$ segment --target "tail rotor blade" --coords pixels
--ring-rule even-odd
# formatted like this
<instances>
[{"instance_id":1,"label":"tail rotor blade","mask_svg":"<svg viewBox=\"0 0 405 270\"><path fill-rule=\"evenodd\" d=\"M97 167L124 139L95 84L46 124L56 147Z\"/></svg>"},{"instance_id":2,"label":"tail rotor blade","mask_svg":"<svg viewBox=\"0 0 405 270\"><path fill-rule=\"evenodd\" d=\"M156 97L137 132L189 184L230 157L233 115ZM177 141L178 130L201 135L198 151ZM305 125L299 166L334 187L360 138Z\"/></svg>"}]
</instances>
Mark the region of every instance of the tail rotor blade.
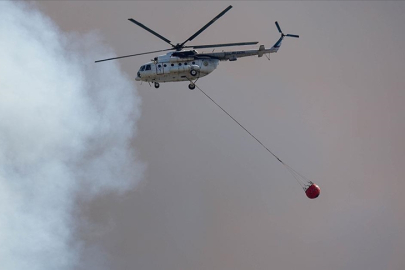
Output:
<instances>
[{"instance_id":1,"label":"tail rotor blade","mask_svg":"<svg viewBox=\"0 0 405 270\"><path fill-rule=\"evenodd\" d=\"M288 34L285 36L290 37L300 38L299 37L299 35Z\"/></svg>"},{"instance_id":2,"label":"tail rotor blade","mask_svg":"<svg viewBox=\"0 0 405 270\"><path fill-rule=\"evenodd\" d=\"M281 33L282 34L281 28L280 27L277 21L275 23L280 34Z\"/></svg>"}]
</instances>

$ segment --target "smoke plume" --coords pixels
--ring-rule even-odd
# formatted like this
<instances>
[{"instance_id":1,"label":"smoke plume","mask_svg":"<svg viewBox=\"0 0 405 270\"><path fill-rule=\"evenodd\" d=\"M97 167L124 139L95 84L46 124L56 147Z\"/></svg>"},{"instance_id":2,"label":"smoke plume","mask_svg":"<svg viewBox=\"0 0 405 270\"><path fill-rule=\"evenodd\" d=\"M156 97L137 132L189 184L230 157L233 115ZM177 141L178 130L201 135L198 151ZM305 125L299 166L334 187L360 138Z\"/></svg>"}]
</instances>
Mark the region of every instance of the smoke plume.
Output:
<instances>
[{"instance_id":1,"label":"smoke plume","mask_svg":"<svg viewBox=\"0 0 405 270\"><path fill-rule=\"evenodd\" d=\"M39 12L32 4L0 1L0 8L0 268L6 270L20 270L75 269L80 261L81 242L75 237L77 222L73 214L76 209L78 194L87 201L99 194L110 191L121 193L133 188L142 177L143 166L137 160L130 142L136 131L136 122L140 115L140 101L133 83L119 68L118 63L94 64L94 60L101 55L113 55L112 50L102 46L96 35L69 34L61 32L51 20Z\"/></svg>"}]
</instances>

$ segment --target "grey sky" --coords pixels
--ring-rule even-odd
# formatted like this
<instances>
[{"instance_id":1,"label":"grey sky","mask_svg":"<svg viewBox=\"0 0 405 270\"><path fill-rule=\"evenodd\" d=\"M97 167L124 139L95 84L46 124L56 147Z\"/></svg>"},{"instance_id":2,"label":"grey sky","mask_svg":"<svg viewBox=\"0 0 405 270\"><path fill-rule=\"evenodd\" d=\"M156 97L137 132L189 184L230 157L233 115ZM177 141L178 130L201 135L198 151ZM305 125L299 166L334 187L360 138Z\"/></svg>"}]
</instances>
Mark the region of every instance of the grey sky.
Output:
<instances>
[{"instance_id":1,"label":"grey sky","mask_svg":"<svg viewBox=\"0 0 405 270\"><path fill-rule=\"evenodd\" d=\"M285 39L279 53L271 55L271 61L255 57L240 59L235 62L221 62L217 70L197 84L287 163L320 185L322 192L317 200L308 200L300 187L283 167L197 90L189 91L186 83L168 83L155 90L146 84L136 86L142 99L142 114L132 146L147 167L143 181L138 187L122 196L113 193L101 194L89 203L80 204L77 219L87 219L87 224L79 223L79 238L85 241L82 269L96 269L102 265L109 269L142 269L146 270L211 269L225 270L266 269L376 269L400 270L405 268L405 215L403 194L405 166L405 113L403 108L405 103L405 59L404 2L336 2L320 1L298 2L190 2L41 1L36 3L42 12L55 21L62 31L84 33L95 32L120 55L167 48L166 44L126 19L133 17L174 42L182 42L231 3L235 7L189 44L201 44L246 41L257 41L269 47L280 37L273 22L278 20L285 33L300 34L300 39ZM151 55L118 60L123 71L133 78L140 65L150 60ZM110 63L93 64L95 70ZM112 55L95 55L95 61Z\"/></svg>"}]
</instances>

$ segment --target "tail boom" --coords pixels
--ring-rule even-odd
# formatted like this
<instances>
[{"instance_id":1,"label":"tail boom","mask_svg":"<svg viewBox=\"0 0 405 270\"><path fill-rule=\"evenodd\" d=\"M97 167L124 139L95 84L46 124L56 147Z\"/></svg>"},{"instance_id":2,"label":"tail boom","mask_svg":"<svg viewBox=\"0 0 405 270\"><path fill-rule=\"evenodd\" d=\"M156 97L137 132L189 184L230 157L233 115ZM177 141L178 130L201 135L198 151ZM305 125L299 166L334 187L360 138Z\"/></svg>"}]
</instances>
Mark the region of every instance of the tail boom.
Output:
<instances>
[{"instance_id":1,"label":"tail boom","mask_svg":"<svg viewBox=\"0 0 405 270\"><path fill-rule=\"evenodd\" d=\"M286 34L283 33L277 21L275 23L281 35L281 36L275 44L270 48L265 48L265 46L261 44L258 50L231 51L224 52L215 52L203 54L199 54L195 57L202 58L212 58L217 59L221 61L236 61L238 58L258 55L258 57L262 57L265 54L272 53L276 53L279 49L284 38L285 37L293 37L298 38L299 36L298 35Z\"/></svg>"}]
</instances>

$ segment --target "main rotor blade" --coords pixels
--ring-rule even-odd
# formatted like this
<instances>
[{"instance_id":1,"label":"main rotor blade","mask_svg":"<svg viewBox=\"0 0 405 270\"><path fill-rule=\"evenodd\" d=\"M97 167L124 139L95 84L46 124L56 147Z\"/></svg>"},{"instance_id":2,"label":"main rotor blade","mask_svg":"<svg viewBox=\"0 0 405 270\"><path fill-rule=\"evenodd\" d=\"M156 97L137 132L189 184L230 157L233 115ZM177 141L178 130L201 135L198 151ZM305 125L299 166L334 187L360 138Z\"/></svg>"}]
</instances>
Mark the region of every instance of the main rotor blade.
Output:
<instances>
[{"instance_id":1,"label":"main rotor blade","mask_svg":"<svg viewBox=\"0 0 405 270\"><path fill-rule=\"evenodd\" d=\"M285 36L290 37L294 37L299 38L299 35L288 34Z\"/></svg>"},{"instance_id":2,"label":"main rotor blade","mask_svg":"<svg viewBox=\"0 0 405 270\"><path fill-rule=\"evenodd\" d=\"M196 37L207 28L228 11L232 8L232 5L230 5L213 19L204 26L189 38L181 44L182 48L186 42L193 40Z\"/></svg>"},{"instance_id":3,"label":"main rotor blade","mask_svg":"<svg viewBox=\"0 0 405 270\"><path fill-rule=\"evenodd\" d=\"M105 59L95 61L95 63L106 61L118 59L123 58L142 55L153 53L161 52L165 51L174 50L171 48L169 49L167 49L154 51L142 53L129 55L117 57Z\"/></svg>"},{"instance_id":4,"label":"main rotor blade","mask_svg":"<svg viewBox=\"0 0 405 270\"><path fill-rule=\"evenodd\" d=\"M239 43L234 43L216 44L205 45L187 46L183 47L186 48L192 48L197 49L206 48L221 47L236 46L253 45L258 44L258 42L241 42Z\"/></svg>"},{"instance_id":5,"label":"main rotor blade","mask_svg":"<svg viewBox=\"0 0 405 270\"><path fill-rule=\"evenodd\" d=\"M166 38L162 36L156 32L147 27L141 23L131 18L127 20L129 20L130 21L144 29L149 32L166 42L174 47L174 45L170 43L172 42Z\"/></svg>"},{"instance_id":6,"label":"main rotor blade","mask_svg":"<svg viewBox=\"0 0 405 270\"><path fill-rule=\"evenodd\" d=\"M281 33L282 33L281 29L277 21L275 23L280 34Z\"/></svg>"}]
</instances>

